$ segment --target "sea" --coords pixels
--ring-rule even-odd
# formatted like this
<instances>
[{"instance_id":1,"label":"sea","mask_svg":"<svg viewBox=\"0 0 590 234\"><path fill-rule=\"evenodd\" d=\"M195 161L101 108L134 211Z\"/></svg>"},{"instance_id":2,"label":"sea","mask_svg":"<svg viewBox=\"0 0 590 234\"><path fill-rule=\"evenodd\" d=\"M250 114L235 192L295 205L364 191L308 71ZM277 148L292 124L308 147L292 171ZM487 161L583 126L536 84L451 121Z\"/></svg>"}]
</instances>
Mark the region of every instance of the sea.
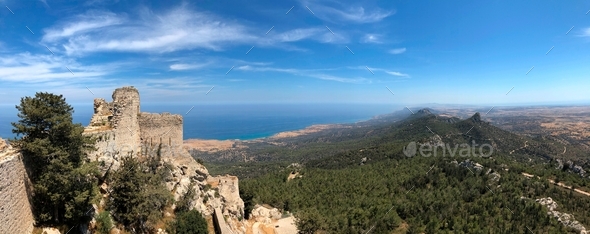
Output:
<instances>
[{"instance_id":1,"label":"sea","mask_svg":"<svg viewBox=\"0 0 590 234\"><path fill-rule=\"evenodd\" d=\"M212 104L190 105L142 104L141 108L142 112L160 113L165 112L182 115L184 120L184 139L210 139L223 140L232 139L247 140L268 137L281 132L303 129L309 126L319 124L338 124L353 123L368 120L375 116L390 113L402 108L389 104ZM12 127L10 123L18 121L17 110L14 105L0 105L0 137L4 139L17 137L12 132ZM93 105L72 105L74 109L73 118L74 123L80 123L84 126L88 125L93 113Z\"/></svg>"}]
</instances>

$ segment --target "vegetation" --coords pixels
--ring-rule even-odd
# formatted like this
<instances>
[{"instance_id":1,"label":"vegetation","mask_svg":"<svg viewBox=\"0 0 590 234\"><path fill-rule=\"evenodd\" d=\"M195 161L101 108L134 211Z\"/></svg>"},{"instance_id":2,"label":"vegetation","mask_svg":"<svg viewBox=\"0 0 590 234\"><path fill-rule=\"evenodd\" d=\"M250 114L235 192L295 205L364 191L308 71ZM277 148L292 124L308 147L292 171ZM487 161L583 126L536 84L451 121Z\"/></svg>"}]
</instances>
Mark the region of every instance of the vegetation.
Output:
<instances>
[{"instance_id":1,"label":"vegetation","mask_svg":"<svg viewBox=\"0 0 590 234\"><path fill-rule=\"evenodd\" d=\"M161 162L159 158L159 154L155 157L149 157L143 160L130 156L123 157L121 167L115 172L113 172L110 183L112 188L110 195L110 199L107 205L112 212L115 220L129 229L144 233L153 232L156 224L162 217L163 210L172 200L172 196L166 188L164 183L168 169Z\"/></svg>"},{"instance_id":2,"label":"vegetation","mask_svg":"<svg viewBox=\"0 0 590 234\"><path fill-rule=\"evenodd\" d=\"M36 220L38 224L69 225L74 225L80 222L89 220L88 213L91 208L91 200L96 195L97 169L95 164L86 161L85 152L94 148L95 139L82 135L84 129L81 124L72 123L73 108L68 104L62 95L56 95L49 93L39 92L33 97L27 97L21 98L20 105L17 106L19 121L12 124L13 128L12 132L17 134L17 138L10 140L12 144L21 151L30 178L33 184L34 193L32 201Z\"/></svg>"},{"instance_id":3,"label":"vegetation","mask_svg":"<svg viewBox=\"0 0 590 234\"><path fill-rule=\"evenodd\" d=\"M559 144L541 139L528 139L496 128L475 118L449 123L431 115L422 115L384 127L380 134L352 149L334 150L331 156L327 150L300 161L305 166L299 172L302 177L289 180L284 179L293 169L282 167L263 175L240 181L240 188L247 210L253 204L266 204L295 213L299 230L303 233L364 233L370 231L374 233L473 233L530 233L560 233L575 232L547 214L547 208L537 203L535 199L549 197L559 203L558 210L571 214L586 227L590 227L590 198L550 184L547 178L569 178L568 183L585 186L588 179L563 170L556 170L554 161L550 156L555 154L555 148L560 148ZM411 141L427 143L435 140L429 129L441 136L444 143L461 144L475 141L479 144L488 143L496 146L491 157L482 157L472 152L464 157L455 156L437 157L405 157L402 149ZM482 165L484 169L477 169L464 163L468 159ZM512 149L520 149L526 140L531 147L511 154ZM521 172L535 173L540 179L524 177ZM361 158L367 158L367 162L361 166ZM327 149L339 144L325 144ZM281 163L289 163L288 159L283 158ZM473 128L468 135L462 134Z\"/></svg>"},{"instance_id":4,"label":"vegetation","mask_svg":"<svg viewBox=\"0 0 590 234\"><path fill-rule=\"evenodd\" d=\"M110 213L107 211L103 211L97 214L99 215L96 218L96 223L97 227L96 228L96 232L99 234L109 234L110 231L113 226L112 219L111 221Z\"/></svg>"},{"instance_id":5,"label":"vegetation","mask_svg":"<svg viewBox=\"0 0 590 234\"><path fill-rule=\"evenodd\" d=\"M208 229L207 222L200 212L193 209L193 210L181 212L176 214L176 219L169 227L168 232L172 234L208 234Z\"/></svg>"}]
</instances>

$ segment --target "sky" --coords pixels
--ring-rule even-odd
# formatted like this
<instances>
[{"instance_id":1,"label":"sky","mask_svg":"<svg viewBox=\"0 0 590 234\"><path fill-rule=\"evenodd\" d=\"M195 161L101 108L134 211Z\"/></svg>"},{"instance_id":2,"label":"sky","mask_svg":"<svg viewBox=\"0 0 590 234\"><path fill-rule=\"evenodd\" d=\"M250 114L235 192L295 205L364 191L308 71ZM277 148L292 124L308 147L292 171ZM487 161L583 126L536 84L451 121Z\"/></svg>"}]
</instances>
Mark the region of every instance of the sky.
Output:
<instances>
[{"instance_id":1,"label":"sky","mask_svg":"<svg viewBox=\"0 0 590 234\"><path fill-rule=\"evenodd\" d=\"M139 89L142 102L187 104L244 103L363 103L417 105L425 103L487 105L546 104L590 103L590 2L585 0L553 1L336 1L329 0L235 1L204 0L194 1L104 1L0 0L0 104L18 104L20 98L40 92L63 94L69 103L91 103L94 98L101 97L110 100L113 89L124 86L133 86Z\"/></svg>"}]
</instances>

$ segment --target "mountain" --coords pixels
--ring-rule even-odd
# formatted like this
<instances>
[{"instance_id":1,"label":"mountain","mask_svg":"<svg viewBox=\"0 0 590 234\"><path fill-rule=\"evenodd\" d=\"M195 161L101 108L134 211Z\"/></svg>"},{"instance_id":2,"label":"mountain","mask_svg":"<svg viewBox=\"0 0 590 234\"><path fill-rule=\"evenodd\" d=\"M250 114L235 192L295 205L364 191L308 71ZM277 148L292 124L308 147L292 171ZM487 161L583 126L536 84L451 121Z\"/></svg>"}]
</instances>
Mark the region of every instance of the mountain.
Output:
<instances>
[{"instance_id":1,"label":"mountain","mask_svg":"<svg viewBox=\"0 0 590 234\"><path fill-rule=\"evenodd\" d=\"M290 141L277 146L248 149L252 153L268 154L247 163L218 164L233 172L260 173L256 176L246 177L240 181L241 194L246 204L267 204L285 211L293 212L298 220L298 230L309 233L505 233L541 232L546 233L585 233L585 227L590 227L590 199L585 192L590 191L589 178L568 169L572 165L560 163L563 144L544 137L533 138L512 133L491 125L478 112L463 120L427 109L422 109L404 119L371 125L356 126L331 132L340 134L332 138L322 133L307 137L305 142ZM254 170L247 165L258 165L266 170ZM547 200L558 206L547 208ZM246 205L245 213L252 208Z\"/></svg>"}]
</instances>

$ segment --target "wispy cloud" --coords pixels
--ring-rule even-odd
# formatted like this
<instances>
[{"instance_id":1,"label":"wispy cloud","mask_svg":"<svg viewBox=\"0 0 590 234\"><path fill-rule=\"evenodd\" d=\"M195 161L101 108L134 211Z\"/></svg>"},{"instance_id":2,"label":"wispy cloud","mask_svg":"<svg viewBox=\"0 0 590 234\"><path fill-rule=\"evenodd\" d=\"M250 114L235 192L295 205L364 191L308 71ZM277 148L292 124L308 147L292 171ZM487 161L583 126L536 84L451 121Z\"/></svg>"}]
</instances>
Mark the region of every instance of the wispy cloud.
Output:
<instances>
[{"instance_id":1,"label":"wispy cloud","mask_svg":"<svg viewBox=\"0 0 590 234\"><path fill-rule=\"evenodd\" d=\"M590 37L590 27L583 29L581 34L580 35L580 36L585 37Z\"/></svg>"},{"instance_id":2,"label":"wispy cloud","mask_svg":"<svg viewBox=\"0 0 590 234\"><path fill-rule=\"evenodd\" d=\"M270 35L259 35L260 29L245 25L237 21L221 17L212 13L191 10L186 4L162 13L155 13L143 7L138 16L102 11L89 11L71 18L63 19L60 23L45 29L42 42L57 51L64 50L69 55L82 55L95 52L143 52L159 54L183 50L202 49L221 51L229 47L243 45L253 45L278 48L286 50L302 50L286 44L304 40L311 40L323 43L347 43L348 39L345 33L334 35L323 27L301 28L292 29Z\"/></svg>"},{"instance_id":3,"label":"wispy cloud","mask_svg":"<svg viewBox=\"0 0 590 234\"><path fill-rule=\"evenodd\" d=\"M389 50L388 52L392 54L401 54L405 52L406 52L406 48L405 47L403 48L398 48Z\"/></svg>"},{"instance_id":4,"label":"wispy cloud","mask_svg":"<svg viewBox=\"0 0 590 234\"><path fill-rule=\"evenodd\" d=\"M73 36L78 36L82 34L94 31L111 26L122 24L126 19L122 16L111 12L99 11L90 11L85 14L73 17L56 26L43 30L46 31L41 41L48 42L54 42L63 39L69 38Z\"/></svg>"},{"instance_id":5,"label":"wispy cloud","mask_svg":"<svg viewBox=\"0 0 590 234\"><path fill-rule=\"evenodd\" d=\"M361 24L366 23L371 23L378 22L389 16L394 14L396 12L393 10L386 11L378 8L371 10L366 11L364 7L358 6L345 6L342 4L338 4L335 2L331 2L328 4L323 4L319 2L311 2L304 0L302 5L310 7L313 11L315 15L324 20L332 22L355 23Z\"/></svg>"},{"instance_id":6,"label":"wispy cloud","mask_svg":"<svg viewBox=\"0 0 590 234\"><path fill-rule=\"evenodd\" d=\"M371 83L371 80L361 77L357 77L353 78L337 76L332 75L323 73L323 72L337 70L333 68L331 69L303 69L283 68L263 67L246 65L244 66L240 66L235 69L244 71L265 72L279 72L286 73L294 75L310 77L323 80L334 81L345 83Z\"/></svg>"},{"instance_id":7,"label":"wispy cloud","mask_svg":"<svg viewBox=\"0 0 590 234\"><path fill-rule=\"evenodd\" d=\"M349 78L336 76L324 74L310 74L309 76L324 80L341 82L344 83L356 83L354 84L363 83L370 83L372 82L368 79L361 77L353 78Z\"/></svg>"},{"instance_id":8,"label":"wispy cloud","mask_svg":"<svg viewBox=\"0 0 590 234\"><path fill-rule=\"evenodd\" d=\"M378 44L383 43L381 39L381 35L375 34L366 34L361 38L361 42L364 43L374 43Z\"/></svg>"},{"instance_id":9,"label":"wispy cloud","mask_svg":"<svg viewBox=\"0 0 590 234\"><path fill-rule=\"evenodd\" d=\"M176 70L174 71L183 70L196 70L204 68L212 64L211 62L207 62L205 63L197 64L193 64L179 63L170 65L170 70Z\"/></svg>"},{"instance_id":10,"label":"wispy cloud","mask_svg":"<svg viewBox=\"0 0 590 234\"><path fill-rule=\"evenodd\" d=\"M253 36L246 27L236 22L225 20L215 15L203 12L192 11L183 7L179 7L162 14L157 14L145 8L137 19L133 20L128 17L110 12L101 12L91 11L45 30L46 34L43 38L45 42L61 43L67 54L78 54L90 52L115 51L160 53L188 49L203 48L213 50L222 50L226 44L235 44L254 43L258 37Z\"/></svg>"},{"instance_id":11,"label":"wispy cloud","mask_svg":"<svg viewBox=\"0 0 590 234\"><path fill-rule=\"evenodd\" d=\"M408 74L396 71L392 71L387 69L371 67L368 67L372 72L382 72L393 76L400 77L408 78L411 76ZM348 67L351 69L366 70L367 68L367 67L361 66L357 67Z\"/></svg>"},{"instance_id":12,"label":"wispy cloud","mask_svg":"<svg viewBox=\"0 0 590 234\"><path fill-rule=\"evenodd\" d=\"M409 77L409 75L404 73L392 71L385 71L385 73L395 76L402 77Z\"/></svg>"},{"instance_id":13,"label":"wispy cloud","mask_svg":"<svg viewBox=\"0 0 590 234\"><path fill-rule=\"evenodd\" d=\"M104 66L85 66L78 63L74 60L57 56L45 55L33 55L29 53L19 53L21 54L0 55L0 80L11 82L42 83L62 81L75 82L80 82L86 78L91 78L105 75L110 69ZM68 68L74 72L75 76L68 70Z\"/></svg>"}]
</instances>

